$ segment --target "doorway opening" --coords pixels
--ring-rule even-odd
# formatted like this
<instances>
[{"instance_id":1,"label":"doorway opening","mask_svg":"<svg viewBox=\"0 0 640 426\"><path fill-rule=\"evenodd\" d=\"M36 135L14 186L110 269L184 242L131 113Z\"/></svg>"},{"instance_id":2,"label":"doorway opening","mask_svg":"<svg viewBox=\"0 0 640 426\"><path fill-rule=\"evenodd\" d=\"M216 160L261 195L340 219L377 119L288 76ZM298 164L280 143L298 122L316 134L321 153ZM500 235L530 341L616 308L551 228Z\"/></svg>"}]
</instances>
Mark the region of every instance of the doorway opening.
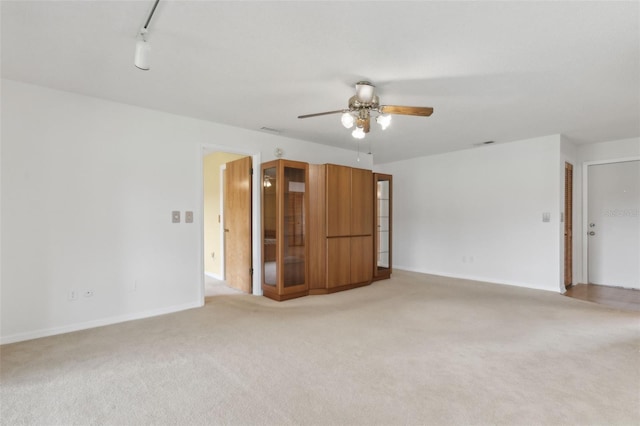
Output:
<instances>
[{"instance_id":1,"label":"doorway opening","mask_svg":"<svg viewBox=\"0 0 640 426\"><path fill-rule=\"evenodd\" d=\"M253 232L259 231L259 219L253 206L259 204L259 196L252 189L255 185L251 172L260 162L260 155L217 146L203 145L201 153L202 187L201 256L202 298L218 295L241 294L257 294L255 281L261 279L252 275L252 266L260 256L259 247L254 243Z\"/></svg>"}]
</instances>

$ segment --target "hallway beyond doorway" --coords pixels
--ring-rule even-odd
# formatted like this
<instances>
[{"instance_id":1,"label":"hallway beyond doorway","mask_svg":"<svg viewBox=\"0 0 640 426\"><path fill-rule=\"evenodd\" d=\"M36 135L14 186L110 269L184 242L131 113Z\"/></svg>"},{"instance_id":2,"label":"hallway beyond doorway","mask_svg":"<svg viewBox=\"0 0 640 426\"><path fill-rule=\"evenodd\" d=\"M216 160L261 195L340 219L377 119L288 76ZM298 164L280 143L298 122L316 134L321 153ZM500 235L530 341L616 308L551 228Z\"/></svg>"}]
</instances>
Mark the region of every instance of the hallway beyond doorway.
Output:
<instances>
[{"instance_id":1,"label":"hallway beyond doorway","mask_svg":"<svg viewBox=\"0 0 640 426\"><path fill-rule=\"evenodd\" d=\"M240 295L245 293L230 287L226 285L225 281L219 280L211 277L205 274L204 281L204 292L205 298L208 297L224 295Z\"/></svg>"}]
</instances>

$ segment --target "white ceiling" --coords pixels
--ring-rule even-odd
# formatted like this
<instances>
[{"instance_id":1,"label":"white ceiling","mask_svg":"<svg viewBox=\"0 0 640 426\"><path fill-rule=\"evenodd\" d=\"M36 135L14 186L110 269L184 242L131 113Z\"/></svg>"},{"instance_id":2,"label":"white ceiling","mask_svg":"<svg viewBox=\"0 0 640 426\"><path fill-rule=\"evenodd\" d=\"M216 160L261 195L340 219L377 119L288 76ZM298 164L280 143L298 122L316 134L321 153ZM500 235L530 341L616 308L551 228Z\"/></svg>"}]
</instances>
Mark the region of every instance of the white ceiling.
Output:
<instances>
[{"instance_id":1,"label":"white ceiling","mask_svg":"<svg viewBox=\"0 0 640 426\"><path fill-rule=\"evenodd\" d=\"M373 151L375 163L469 148L484 141L506 142L559 133L580 144L640 136L640 2L481 1L477 2L209 1L161 0L150 26L151 70L144 73L133 66L135 38L154 1L1 1L2 77L255 130L265 127L281 130L281 135L356 150L356 142L340 124L340 114L299 120L298 115L345 108L356 81L366 79L377 85L381 103L435 107L432 117L395 116L391 127L384 132L375 124L360 148Z\"/></svg>"}]
</instances>

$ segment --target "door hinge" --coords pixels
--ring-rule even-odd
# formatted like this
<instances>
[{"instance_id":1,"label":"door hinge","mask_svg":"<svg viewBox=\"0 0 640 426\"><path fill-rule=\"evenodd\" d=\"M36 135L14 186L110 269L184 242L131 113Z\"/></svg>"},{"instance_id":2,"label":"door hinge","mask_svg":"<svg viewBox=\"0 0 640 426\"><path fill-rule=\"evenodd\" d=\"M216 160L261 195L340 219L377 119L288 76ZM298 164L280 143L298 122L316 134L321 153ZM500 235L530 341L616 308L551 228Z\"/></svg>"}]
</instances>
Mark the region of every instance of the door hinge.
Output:
<instances>
[{"instance_id":1,"label":"door hinge","mask_svg":"<svg viewBox=\"0 0 640 426\"><path fill-rule=\"evenodd\" d=\"M250 268L249 272L251 276L253 276L254 270L253 268Z\"/></svg>"},{"instance_id":2,"label":"door hinge","mask_svg":"<svg viewBox=\"0 0 640 426\"><path fill-rule=\"evenodd\" d=\"M253 176L253 168L250 168L249 172L251 176L252 174Z\"/></svg>"}]
</instances>

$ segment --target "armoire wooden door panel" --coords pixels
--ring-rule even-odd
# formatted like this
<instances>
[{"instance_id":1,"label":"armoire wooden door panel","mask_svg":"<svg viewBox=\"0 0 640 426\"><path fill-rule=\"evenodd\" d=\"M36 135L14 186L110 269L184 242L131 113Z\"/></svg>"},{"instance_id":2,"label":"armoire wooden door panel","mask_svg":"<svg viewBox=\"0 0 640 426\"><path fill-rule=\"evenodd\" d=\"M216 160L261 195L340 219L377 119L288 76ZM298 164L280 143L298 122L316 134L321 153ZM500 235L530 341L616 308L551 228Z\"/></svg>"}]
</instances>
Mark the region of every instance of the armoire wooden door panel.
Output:
<instances>
[{"instance_id":1,"label":"armoire wooden door panel","mask_svg":"<svg viewBox=\"0 0 640 426\"><path fill-rule=\"evenodd\" d=\"M358 169L351 169L351 236L366 235L372 235L373 231L373 175L370 170Z\"/></svg>"},{"instance_id":2,"label":"armoire wooden door panel","mask_svg":"<svg viewBox=\"0 0 640 426\"><path fill-rule=\"evenodd\" d=\"M358 236L356 237L351 237L350 246L351 265L350 266L350 277L351 283L359 283L371 281L373 272L373 236Z\"/></svg>"},{"instance_id":3,"label":"armoire wooden door panel","mask_svg":"<svg viewBox=\"0 0 640 426\"><path fill-rule=\"evenodd\" d=\"M351 284L351 237L341 237L337 238L327 238L327 287L330 288Z\"/></svg>"},{"instance_id":4,"label":"armoire wooden door panel","mask_svg":"<svg viewBox=\"0 0 640 426\"><path fill-rule=\"evenodd\" d=\"M346 236L351 235L351 168L342 166L332 165L326 165L326 206L327 236L331 237Z\"/></svg>"},{"instance_id":5,"label":"armoire wooden door panel","mask_svg":"<svg viewBox=\"0 0 640 426\"><path fill-rule=\"evenodd\" d=\"M326 235L325 231L326 227L325 214L325 165L309 165L309 263L309 289L319 289L326 288Z\"/></svg>"}]
</instances>

